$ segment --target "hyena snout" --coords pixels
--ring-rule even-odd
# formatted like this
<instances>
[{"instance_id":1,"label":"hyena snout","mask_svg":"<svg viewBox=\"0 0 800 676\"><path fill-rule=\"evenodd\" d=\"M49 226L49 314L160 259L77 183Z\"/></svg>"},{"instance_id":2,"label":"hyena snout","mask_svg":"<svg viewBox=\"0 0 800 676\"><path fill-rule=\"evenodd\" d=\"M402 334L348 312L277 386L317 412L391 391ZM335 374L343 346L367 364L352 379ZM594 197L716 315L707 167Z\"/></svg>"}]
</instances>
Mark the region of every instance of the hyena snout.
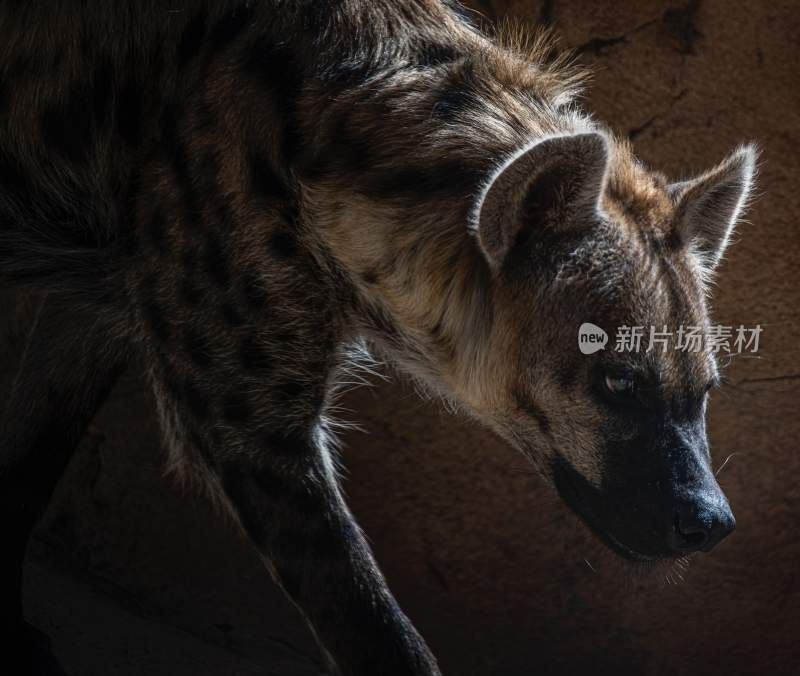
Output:
<instances>
[{"instance_id":1,"label":"hyena snout","mask_svg":"<svg viewBox=\"0 0 800 676\"><path fill-rule=\"evenodd\" d=\"M735 520L728 501L714 475L704 439L691 444L679 445L668 439L666 444L644 447L639 444L630 445L627 453L609 451L610 459L601 482L593 484L563 457L557 457L551 468L553 481L562 498L604 543L625 558L642 561L680 557L694 552L709 551L734 530Z\"/></svg>"},{"instance_id":2,"label":"hyena snout","mask_svg":"<svg viewBox=\"0 0 800 676\"><path fill-rule=\"evenodd\" d=\"M655 473L645 485L658 487L641 495L645 512L650 512L651 523L658 524L660 546L668 556L678 556L699 551L708 552L734 530L736 522L727 498L719 484L713 471L704 436L698 435L694 442L683 445L673 445L672 452L664 452L664 463L655 463Z\"/></svg>"},{"instance_id":3,"label":"hyena snout","mask_svg":"<svg viewBox=\"0 0 800 676\"><path fill-rule=\"evenodd\" d=\"M709 551L734 530L736 523L729 502L714 479L700 487L688 495L676 501L671 509L674 515L667 541L668 547L676 554L698 551Z\"/></svg>"}]
</instances>

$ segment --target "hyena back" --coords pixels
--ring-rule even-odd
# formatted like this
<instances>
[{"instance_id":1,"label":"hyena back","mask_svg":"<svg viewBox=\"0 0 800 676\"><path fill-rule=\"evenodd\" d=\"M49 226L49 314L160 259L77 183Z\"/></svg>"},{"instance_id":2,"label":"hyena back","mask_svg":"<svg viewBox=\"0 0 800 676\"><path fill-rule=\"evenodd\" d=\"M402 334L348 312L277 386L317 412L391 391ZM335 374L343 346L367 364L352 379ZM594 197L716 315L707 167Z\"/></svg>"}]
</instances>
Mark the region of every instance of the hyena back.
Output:
<instances>
[{"instance_id":1,"label":"hyena back","mask_svg":"<svg viewBox=\"0 0 800 676\"><path fill-rule=\"evenodd\" d=\"M330 452L328 410L347 347L363 339L435 394L453 402L526 453L603 540L628 558L650 559L710 548L732 528L732 515L711 473L703 423L706 391L717 375L711 354L581 355L569 349L583 319L601 326L707 324L704 282L716 265L750 188L755 152L746 146L700 178L674 185L636 161L628 147L579 110L575 101L583 75L541 41L488 39L454 6L438 0L302 2L189 1L174 11L150 0L141 2L33 2L0 9L0 278L42 292L36 320L2 424L2 523L12 536L0 579L3 619L19 630L9 641L27 668L59 673L23 620L19 588L25 543L75 445L122 368L132 359L145 365L175 468L200 481L256 545L272 574L309 621L332 671L350 676L438 675L436 661L392 597L340 493Z\"/></svg>"}]
</instances>

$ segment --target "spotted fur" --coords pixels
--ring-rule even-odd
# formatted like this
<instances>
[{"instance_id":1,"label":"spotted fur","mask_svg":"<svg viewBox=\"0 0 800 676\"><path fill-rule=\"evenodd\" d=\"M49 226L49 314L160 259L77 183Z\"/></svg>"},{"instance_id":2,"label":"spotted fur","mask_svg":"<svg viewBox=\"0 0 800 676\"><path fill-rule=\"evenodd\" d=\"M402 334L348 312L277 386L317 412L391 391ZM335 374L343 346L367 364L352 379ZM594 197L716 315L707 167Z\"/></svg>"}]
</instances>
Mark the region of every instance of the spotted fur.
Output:
<instances>
[{"instance_id":1,"label":"spotted fur","mask_svg":"<svg viewBox=\"0 0 800 676\"><path fill-rule=\"evenodd\" d=\"M640 164L626 145L580 110L575 100L584 75L542 38L531 41L516 33L486 38L450 2L370 0L300 1L188 0L176 11L155 0L71 3L37 1L0 8L0 280L46 293L31 355L22 364L20 388L4 420L2 480L12 486L41 483L35 498L20 509L15 493L3 492L3 523L19 530L17 553L9 559L10 620L20 625L19 570L25 539L70 452L120 367L132 357L142 363L155 393L173 470L205 487L259 549L270 571L307 618L333 671L347 676L438 675L435 658L397 606L339 492L331 446L330 406L348 346L364 340L429 390L484 422L532 458L579 512L578 490L608 491L629 476L630 456L641 442L641 421L620 421L590 386L599 361L582 359L571 347L581 320L600 324L708 322L702 280L717 263L750 187L754 152L746 148L698 180L675 185ZM709 354L681 361L650 354L630 368L645 369L655 388L649 417L695 421L716 368ZM79 310L81 319L61 320L56 307ZM86 337L81 321L95 322Z\"/></svg>"}]
</instances>

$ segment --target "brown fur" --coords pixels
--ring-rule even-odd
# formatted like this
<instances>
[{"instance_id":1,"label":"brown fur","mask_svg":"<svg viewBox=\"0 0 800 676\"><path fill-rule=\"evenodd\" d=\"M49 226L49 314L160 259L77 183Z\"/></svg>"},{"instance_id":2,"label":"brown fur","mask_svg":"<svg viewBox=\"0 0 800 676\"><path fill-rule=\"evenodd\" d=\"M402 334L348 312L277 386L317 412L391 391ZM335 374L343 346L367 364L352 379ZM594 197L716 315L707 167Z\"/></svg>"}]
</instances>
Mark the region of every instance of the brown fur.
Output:
<instances>
[{"instance_id":1,"label":"brown fur","mask_svg":"<svg viewBox=\"0 0 800 676\"><path fill-rule=\"evenodd\" d=\"M692 226L675 222L697 204L710 224L721 173L708 173L701 186L672 193L665 178L640 166L628 148L578 109L574 99L584 75L552 52L548 39L485 38L448 4L437 2L234 3L197 1L170 13L159 3L90 3L77 10L66 3L30 3L18 12L0 11L2 119L0 126L0 275L9 282L34 285L98 318L115 356L102 366L111 375L129 354L141 359L154 389L173 467L203 484L253 540L279 583L307 617L333 668L346 675L437 675L436 661L393 599L339 491L330 445L329 410L348 344L365 339L428 389L468 411L525 452L550 477L559 457L594 486L616 475L621 460L604 449L610 437L631 437L637 430L612 429L613 417L586 393L587 372L594 362L552 347L573 343L581 319L603 324L707 322L699 269L710 261L694 252ZM661 392L659 404L676 411L703 396L714 365L709 356L666 361L651 353L642 364ZM503 202L490 220L475 207L497 179L506 180L508 157L529 162L536 145L557 137L562 151L527 169L506 194L515 218L503 218ZM52 484L33 505L2 504L22 543ZM86 412L99 404L98 386L79 384L63 396ZM74 329L65 326L54 350L66 371L75 354ZM2 475L7 482L34 478L10 454ZM746 158L726 164L727 179L744 184ZM578 135L593 149L594 175L581 163ZM35 365L25 363L28 397L37 397ZM54 441L33 432L27 451L38 451ZM729 202L724 235L739 213ZM499 246L482 247L493 227ZM716 247L713 228L706 228L706 247ZM18 571L22 552L8 564Z\"/></svg>"}]
</instances>

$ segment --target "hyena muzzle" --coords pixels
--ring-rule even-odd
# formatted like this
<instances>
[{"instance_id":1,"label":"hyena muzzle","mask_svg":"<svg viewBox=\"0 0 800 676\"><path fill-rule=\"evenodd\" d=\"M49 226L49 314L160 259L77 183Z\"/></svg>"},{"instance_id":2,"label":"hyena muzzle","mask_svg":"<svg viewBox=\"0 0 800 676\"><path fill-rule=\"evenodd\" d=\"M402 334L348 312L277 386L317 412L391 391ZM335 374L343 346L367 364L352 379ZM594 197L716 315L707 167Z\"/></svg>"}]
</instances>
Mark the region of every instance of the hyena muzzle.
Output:
<instances>
[{"instance_id":1,"label":"hyena muzzle","mask_svg":"<svg viewBox=\"0 0 800 676\"><path fill-rule=\"evenodd\" d=\"M127 364L139 364L154 391L173 469L202 486L257 548L271 574L307 618L331 671L346 676L434 676L436 661L393 598L339 490L331 447L330 405L352 346L365 344L433 392L493 429L532 461L601 539L626 558L651 561L709 549L733 529L733 516L712 472L704 425L707 390L719 380L712 350L581 353L574 346L581 323L590 322L613 334L618 326L708 326L706 288L750 191L755 158L752 147L742 147L710 172L677 184L637 162L628 146L580 111L575 102L583 74L541 40L483 36L454 4L437 0L337 0L333 2L186 0L176 12L160 1L38 1L0 5L0 277L5 285L33 290L36 314L0 425L0 609L5 673L61 673L39 634L25 623L19 593L27 538L88 424Z\"/></svg>"}]
</instances>

